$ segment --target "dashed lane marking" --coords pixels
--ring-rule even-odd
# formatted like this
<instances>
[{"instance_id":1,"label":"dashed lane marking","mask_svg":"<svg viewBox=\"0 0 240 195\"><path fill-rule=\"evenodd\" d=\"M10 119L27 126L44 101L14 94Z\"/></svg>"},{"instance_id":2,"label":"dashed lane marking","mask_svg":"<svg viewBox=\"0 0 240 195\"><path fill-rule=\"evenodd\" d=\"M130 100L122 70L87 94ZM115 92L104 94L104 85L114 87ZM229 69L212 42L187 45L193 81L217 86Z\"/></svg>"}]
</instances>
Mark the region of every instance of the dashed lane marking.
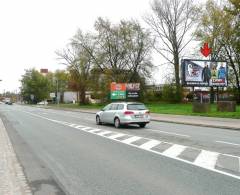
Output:
<instances>
[{"instance_id":1,"label":"dashed lane marking","mask_svg":"<svg viewBox=\"0 0 240 195\"><path fill-rule=\"evenodd\" d=\"M219 153L207 151L206 150L202 150L201 152L195 160L194 163L195 164L199 166L212 169L215 168L216 163L218 158Z\"/></svg>"},{"instance_id":2,"label":"dashed lane marking","mask_svg":"<svg viewBox=\"0 0 240 195\"><path fill-rule=\"evenodd\" d=\"M20 111L30 115L60 124L64 125L96 135L101 136L105 138L113 140L117 142L126 144L130 146L148 151L152 153L167 157L173 159L189 164L209 170L215 172L229 176L234 178L240 180L240 157L227 154L223 154L215 152L204 150L199 149L200 153L196 156L195 155L195 160L191 161L187 160L188 159L181 158L181 154L188 149L194 148L192 147L185 146L157 140L136 136L128 134L121 133L114 131L106 131L104 130L77 124L74 124L62 121L55 120L25 111ZM217 169L217 161L220 154L226 158L233 157L238 159L238 171L233 174L232 170L228 171L222 170ZM166 144L171 146L162 151L157 151L158 145ZM146 142L140 145L133 144L139 140L146 140ZM121 138L127 137L125 140Z\"/></svg>"},{"instance_id":3,"label":"dashed lane marking","mask_svg":"<svg viewBox=\"0 0 240 195\"><path fill-rule=\"evenodd\" d=\"M87 132L94 133L101 131L101 129L94 129ZM81 129L86 131L86 130L90 128L83 128Z\"/></svg>"},{"instance_id":4,"label":"dashed lane marking","mask_svg":"<svg viewBox=\"0 0 240 195\"><path fill-rule=\"evenodd\" d=\"M143 149L148 150L160 144L162 142L155 140L151 140L147 142L139 146L139 147Z\"/></svg>"},{"instance_id":5,"label":"dashed lane marking","mask_svg":"<svg viewBox=\"0 0 240 195\"><path fill-rule=\"evenodd\" d=\"M114 135L113 135L107 138L114 139L125 136L127 134L118 133Z\"/></svg>"},{"instance_id":6,"label":"dashed lane marking","mask_svg":"<svg viewBox=\"0 0 240 195\"><path fill-rule=\"evenodd\" d=\"M216 141L214 142L221 143L230 145L239 146L240 146L240 144L233 143L224 141Z\"/></svg>"},{"instance_id":7,"label":"dashed lane marking","mask_svg":"<svg viewBox=\"0 0 240 195\"><path fill-rule=\"evenodd\" d=\"M113 132L111 131L104 131L96 134L99 134L97 135L103 136L107 134L109 134Z\"/></svg>"},{"instance_id":8,"label":"dashed lane marking","mask_svg":"<svg viewBox=\"0 0 240 195\"><path fill-rule=\"evenodd\" d=\"M182 153L187 147L182 145L175 144L163 152L164 155L171 157L176 157Z\"/></svg>"},{"instance_id":9,"label":"dashed lane marking","mask_svg":"<svg viewBox=\"0 0 240 195\"><path fill-rule=\"evenodd\" d=\"M124 140L122 140L122 143L129 144L138 140L142 138L141 137L135 136L128 138Z\"/></svg>"}]
</instances>

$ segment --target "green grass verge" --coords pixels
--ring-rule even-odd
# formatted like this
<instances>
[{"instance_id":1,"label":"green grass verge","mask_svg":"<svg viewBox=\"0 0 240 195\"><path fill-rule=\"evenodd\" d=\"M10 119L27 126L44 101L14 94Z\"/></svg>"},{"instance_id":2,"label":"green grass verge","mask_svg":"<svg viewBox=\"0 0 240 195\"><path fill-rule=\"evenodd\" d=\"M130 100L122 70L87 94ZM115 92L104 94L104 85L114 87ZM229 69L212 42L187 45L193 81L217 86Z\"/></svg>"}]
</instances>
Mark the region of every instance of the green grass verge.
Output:
<instances>
[{"instance_id":1,"label":"green grass verge","mask_svg":"<svg viewBox=\"0 0 240 195\"><path fill-rule=\"evenodd\" d=\"M153 103L151 104L147 104L147 106L153 114L154 113L171 114L180 115L184 115L201 116L216 117L229 118L233 118L240 119L240 107L238 104L236 112L217 112L217 109L216 104L211 105L211 112L205 113L193 113L192 110L192 105L191 103L187 104L173 104L161 103L155 104L157 103Z\"/></svg>"},{"instance_id":2,"label":"green grass verge","mask_svg":"<svg viewBox=\"0 0 240 195\"><path fill-rule=\"evenodd\" d=\"M181 115L203 116L214 117L231 118L240 119L240 105L237 106L237 111L235 112L217 112L215 104L211 105L211 112L205 113L193 113L192 110L192 105L191 103L185 104L172 104L166 103L160 102L162 103L147 103L146 105L152 113L168 114ZM104 105L102 104L81 105L75 104L60 104L58 105L50 105L62 108L82 109L100 109L104 107Z\"/></svg>"}]
</instances>

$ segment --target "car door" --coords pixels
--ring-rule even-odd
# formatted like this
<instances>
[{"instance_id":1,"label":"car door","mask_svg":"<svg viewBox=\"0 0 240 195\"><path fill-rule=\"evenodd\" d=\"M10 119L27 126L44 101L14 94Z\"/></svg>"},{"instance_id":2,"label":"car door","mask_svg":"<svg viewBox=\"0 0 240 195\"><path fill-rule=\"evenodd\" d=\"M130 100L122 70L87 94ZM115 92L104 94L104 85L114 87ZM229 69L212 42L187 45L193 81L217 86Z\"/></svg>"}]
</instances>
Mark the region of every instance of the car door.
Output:
<instances>
[{"instance_id":1,"label":"car door","mask_svg":"<svg viewBox=\"0 0 240 195\"><path fill-rule=\"evenodd\" d=\"M107 121L108 114L112 105L113 104L109 104L103 108L102 111L101 116L100 117L102 122L107 123L108 119Z\"/></svg>"},{"instance_id":2,"label":"car door","mask_svg":"<svg viewBox=\"0 0 240 195\"><path fill-rule=\"evenodd\" d=\"M106 114L106 119L107 123L111 123L111 125L114 121L114 117L116 112L117 112L117 108L118 104L112 104L107 113Z\"/></svg>"}]
</instances>

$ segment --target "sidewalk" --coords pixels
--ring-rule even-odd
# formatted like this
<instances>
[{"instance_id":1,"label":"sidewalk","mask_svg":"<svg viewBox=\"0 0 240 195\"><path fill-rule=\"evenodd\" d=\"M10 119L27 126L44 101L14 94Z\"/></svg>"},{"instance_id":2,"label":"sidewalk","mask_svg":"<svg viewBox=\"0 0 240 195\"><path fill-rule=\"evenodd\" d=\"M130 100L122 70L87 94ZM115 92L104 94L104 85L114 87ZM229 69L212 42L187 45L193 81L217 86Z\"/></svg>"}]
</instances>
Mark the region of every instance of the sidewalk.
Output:
<instances>
[{"instance_id":1,"label":"sidewalk","mask_svg":"<svg viewBox=\"0 0 240 195\"><path fill-rule=\"evenodd\" d=\"M7 133L5 128L1 119L0 120L0 194L3 195L28 195L32 194L29 188L21 166L20 165L18 161Z\"/></svg>"},{"instance_id":2,"label":"sidewalk","mask_svg":"<svg viewBox=\"0 0 240 195\"><path fill-rule=\"evenodd\" d=\"M191 125L207 127L219 128L235 130L240 130L240 119L221 118L213 117L193 116L181 115L161 114L151 113L151 117L152 121L166 122L173 123ZM87 113L94 114L100 110L92 109L77 109L63 108L59 108L51 106L42 106L40 107L45 108L60 109L65 110L79 112L83 112Z\"/></svg>"}]
</instances>

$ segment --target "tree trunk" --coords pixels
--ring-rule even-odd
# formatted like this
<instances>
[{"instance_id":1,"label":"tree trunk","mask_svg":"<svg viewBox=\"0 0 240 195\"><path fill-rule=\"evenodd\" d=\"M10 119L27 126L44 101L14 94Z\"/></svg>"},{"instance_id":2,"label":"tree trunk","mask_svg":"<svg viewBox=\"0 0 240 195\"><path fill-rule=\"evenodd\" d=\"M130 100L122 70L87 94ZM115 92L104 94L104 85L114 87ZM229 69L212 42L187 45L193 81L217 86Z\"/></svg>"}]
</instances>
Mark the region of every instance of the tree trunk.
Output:
<instances>
[{"instance_id":1,"label":"tree trunk","mask_svg":"<svg viewBox=\"0 0 240 195\"><path fill-rule=\"evenodd\" d=\"M81 87L79 90L80 94L80 99L79 104L86 104L86 91L85 87Z\"/></svg>"},{"instance_id":2,"label":"tree trunk","mask_svg":"<svg viewBox=\"0 0 240 195\"><path fill-rule=\"evenodd\" d=\"M180 79L179 72L180 74L179 69L179 58L178 53L177 51L174 55L174 66L175 72L176 88L176 101L179 102L181 101L181 95L182 97L181 92L181 88Z\"/></svg>"}]
</instances>

